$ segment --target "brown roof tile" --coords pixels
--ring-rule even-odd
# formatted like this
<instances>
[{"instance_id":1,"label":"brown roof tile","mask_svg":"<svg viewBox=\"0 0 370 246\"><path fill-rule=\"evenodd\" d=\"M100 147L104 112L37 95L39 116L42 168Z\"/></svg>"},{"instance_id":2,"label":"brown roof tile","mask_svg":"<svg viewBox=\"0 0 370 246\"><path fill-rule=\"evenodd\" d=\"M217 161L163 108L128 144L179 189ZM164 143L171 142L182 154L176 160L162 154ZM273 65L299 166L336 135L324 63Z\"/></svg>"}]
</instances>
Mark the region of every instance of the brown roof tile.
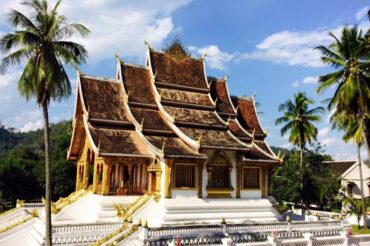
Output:
<instances>
[{"instance_id":1,"label":"brown roof tile","mask_svg":"<svg viewBox=\"0 0 370 246\"><path fill-rule=\"evenodd\" d=\"M171 116L175 117L175 122L180 122L185 123L183 122L202 124L217 126L221 126L219 127L225 126L216 115L214 111L208 111L193 109L182 108L176 107L164 106L164 108Z\"/></svg>"},{"instance_id":2,"label":"brown roof tile","mask_svg":"<svg viewBox=\"0 0 370 246\"><path fill-rule=\"evenodd\" d=\"M229 122L228 127L231 132L242 141L248 143L250 143L252 139L252 137L244 131L235 119L230 119Z\"/></svg>"},{"instance_id":3,"label":"brown roof tile","mask_svg":"<svg viewBox=\"0 0 370 246\"><path fill-rule=\"evenodd\" d=\"M213 78L208 78L211 83L211 93L213 100L217 100L216 104L217 108L217 111L221 113L232 114L236 116L236 114L233 108L232 103L230 100L226 83L224 80Z\"/></svg>"},{"instance_id":4,"label":"brown roof tile","mask_svg":"<svg viewBox=\"0 0 370 246\"><path fill-rule=\"evenodd\" d=\"M96 146L99 146L99 150L102 154L107 153L117 154L136 155L151 155L143 141L140 138L138 134L135 130L124 130L117 128L109 128L97 127L89 124L89 130Z\"/></svg>"},{"instance_id":5,"label":"brown roof tile","mask_svg":"<svg viewBox=\"0 0 370 246\"><path fill-rule=\"evenodd\" d=\"M261 149L267 153L271 155L275 155L274 154L271 150L266 143L267 142L261 141L257 141L257 140L253 142Z\"/></svg>"},{"instance_id":6,"label":"brown roof tile","mask_svg":"<svg viewBox=\"0 0 370 246\"><path fill-rule=\"evenodd\" d=\"M208 85L204 75L204 71L203 62L200 60L188 57L185 57L181 59L177 59L169 54L159 52L151 50L150 55L151 64L154 74L156 74L156 81L164 82L178 85L197 88L208 89Z\"/></svg>"},{"instance_id":7,"label":"brown roof tile","mask_svg":"<svg viewBox=\"0 0 370 246\"><path fill-rule=\"evenodd\" d=\"M150 77L149 70L145 68L133 66L132 65L122 64L121 67L123 75L123 80L125 87L126 91L129 95L129 101L133 102L137 102L151 104L156 104L151 92Z\"/></svg>"},{"instance_id":8,"label":"brown roof tile","mask_svg":"<svg viewBox=\"0 0 370 246\"><path fill-rule=\"evenodd\" d=\"M352 166L357 162L355 161L324 161L323 164L327 165L333 172L333 173L337 175L341 175L345 172Z\"/></svg>"},{"instance_id":9,"label":"brown roof tile","mask_svg":"<svg viewBox=\"0 0 370 246\"><path fill-rule=\"evenodd\" d=\"M124 109L123 95L121 86L118 82L114 82L107 80L98 79L90 77L81 76L80 78L82 93L84 100L86 108L89 112L89 117L94 118L113 120L128 121Z\"/></svg>"},{"instance_id":10,"label":"brown roof tile","mask_svg":"<svg viewBox=\"0 0 370 246\"><path fill-rule=\"evenodd\" d=\"M160 93L162 101L163 100L178 102L192 104L194 104L213 107L214 106L212 103L208 94L192 92L176 90L172 89L160 88L158 88L158 92Z\"/></svg>"},{"instance_id":11,"label":"brown roof tile","mask_svg":"<svg viewBox=\"0 0 370 246\"><path fill-rule=\"evenodd\" d=\"M243 150L247 150L247 147L241 144L237 141L226 131L218 130L200 129L181 127L179 128L187 135L191 138L195 140L199 140L200 138L200 143L202 148L214 147L217 148L235 148Z\"/></svg>"},{"instance_id":12,"label":"brown roof tile","mask_svg":"<svg viewBox=\"0 0 370 246\"><path fill-rule=\"evenodd\" d=\"M161 150L164 146L164 152L165 156L173 156L192 157L199 157L201 156L185 144L182 140L177 137L152 136L146 136L147 140L157 148Z\"/></svg>"},{"instance_id":13,"label":"brown roof tile","mask_svg":"<svg viewBox=\"0 0 370 246\"><path fill-rule=\"evenodd\" d=\"M137 122L141 123L144 118L144 122L143 127L145 129L155 130L172 131L166 123L160 114L158 110L143 108L134 107L130 107L132 113L137 121Z\"/></svg>"},{"instance_id":14,"label":"brown roof tile","mask_svg":"<svg viewBox=\"0 0 370 246\"><path fill-rule=\"evenodd\" d=\"M238 113L237 117L239 122L242 126L245 129L250 133L252 133L255 129L255 134L264 135L266 135L265 134L259 122L257 113L254 106L254 102L253 99L236 98L234 97L232 98L234 105L235 105L239 107L238 109Z\"/></svg>"}]
</instances>

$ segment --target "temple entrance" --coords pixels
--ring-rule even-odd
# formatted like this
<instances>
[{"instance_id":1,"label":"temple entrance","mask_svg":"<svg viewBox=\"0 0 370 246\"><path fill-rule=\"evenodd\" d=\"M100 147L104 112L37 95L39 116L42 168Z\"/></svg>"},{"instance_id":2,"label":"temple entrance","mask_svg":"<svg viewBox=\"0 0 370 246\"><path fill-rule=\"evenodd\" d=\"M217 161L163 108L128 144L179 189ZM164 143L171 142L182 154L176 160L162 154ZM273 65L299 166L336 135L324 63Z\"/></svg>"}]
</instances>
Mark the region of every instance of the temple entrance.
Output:
<instances>
[{"instance_id":1,"label":"temple entrance","mask_svg":"<svg viewBox=\"0 0 370 246\"><path fill-rule=\"evenodd\" d=\"M146 177L144 169L146 169L143 164L129 164L117 163L111 166L110 177L109 183L110 183L109 191L109 195L143 195L146 191Z\"/></svg>"},{"instance_id":2,"label":"temple entrance","mask_svg":"<svg viewBox=\"0 0 370 246\"><path fill-rule=\"evenodd\" d=\"M232 166L230 162L227 158L225 154L221 152L214 154L214 157L207 166L208 178L208 183L207 187L208 197L220 198L225 197L231 197L231 192L234 190L231 184L231 174Z\"/></svg>"}]
</instances>

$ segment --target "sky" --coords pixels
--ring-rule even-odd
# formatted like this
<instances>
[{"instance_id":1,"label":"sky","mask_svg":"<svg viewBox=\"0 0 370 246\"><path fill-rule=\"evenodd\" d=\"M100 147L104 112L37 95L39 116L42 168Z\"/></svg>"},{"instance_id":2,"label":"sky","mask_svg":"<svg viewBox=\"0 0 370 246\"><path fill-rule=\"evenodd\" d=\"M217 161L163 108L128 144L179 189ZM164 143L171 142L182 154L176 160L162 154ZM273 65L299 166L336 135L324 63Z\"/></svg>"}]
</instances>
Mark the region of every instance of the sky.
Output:
<instances>
[{"instance_id":1,"label":"sky","mask_svg":"<svg viewBox=\"0 0 370 246\"><path fill-rule=\"evenodd\" d=\"M287 148L293 147L288 143L288 137L280 136L280 127L275 125L275 121L281 114L277 107L299 91L303 91L316 102L315 106L326 106L321 102L333 94L333 87L321 95L316 94L317 77L333 70L321 62L320 55L314 48L319 45L329 45L333 40L327 33L332 32L338 36L344 25L356 25L366 31L370 26L366 15L370 5L370 1L358 0L312 0L308 1L286 0L236 0L230 1L210 0L80 0L63 0L59 11L68 17L69 21L83 24L91 30L91 34L86 38L76 37L74 40L85 45L89 53L88 62L80 67L81 73L115 78L116 69L115 53L119 55L124 62L134 63L143 65L145 57L144 39L154 48L162 49L178 36L193 56L199 57L206 53L206 67L207 75L222 77L229 75L228 86L231 94L239 96L254 96L260 104L259 111L263 112L259 119L268 133L267 141L270 145ZM17 82L22 70L22 65L8 70L6 74L0 75L0 122L7 127L13 127L19 131L25 132L43 127L42 113L33 100L26 102L17 91ZM335 160L347 160L356 159L356 147L351 143L346 144L342 141L340 132L332 130L329 120L330 112L326 112L317 126L319 130L318 140ZM51 104L50 111L51 122L73 118L75 95L75 89L72 96L61 102ZM12 30L6 20L10 7L28 14L18 0L0 0L0 36ZM76 87L76 71L68 67L68 73L74 88ZM361 154L366 157L364 149Z\"/></svg>"}]
</instances>

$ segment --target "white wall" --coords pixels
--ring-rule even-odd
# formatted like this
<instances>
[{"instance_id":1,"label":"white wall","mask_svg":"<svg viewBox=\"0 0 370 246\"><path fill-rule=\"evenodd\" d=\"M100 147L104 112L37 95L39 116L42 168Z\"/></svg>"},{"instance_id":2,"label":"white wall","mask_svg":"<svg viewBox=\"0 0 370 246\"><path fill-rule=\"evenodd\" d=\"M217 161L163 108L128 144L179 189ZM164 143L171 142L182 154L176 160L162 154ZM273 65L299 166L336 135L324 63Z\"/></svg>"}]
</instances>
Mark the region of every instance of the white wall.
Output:
<instances>
[{"instance_id":1,"label":"white wall","mask_svg":"<svg viewBox=\"0 0 370 246\"><path fill-rule=\"evenodd\" d=\"M241 198L262 198L262 194L261 190L241 190L240 194Z\"/></svg>"},{"instance_id":2,"label":"white wall","mask_svg":"<svg viewBox=\"0 0 370 246\"><path fill-rule=\"evenodd\" d=\"M355 183L356 187L353 187L353 194L355 198L360 198L361 193L360 188L361 183L360 180L359 168L357 164L356 164L350 168L348 173L344 173L343 177L342 178L342 186L347 189L347 185L350 181L351 182ZM368 185L370 181L368 178L370 177L370 169L366 164L362 164L363 182L364 193L365 197L370 196Z\"/></svg>"},{"instance_id":3,"label":"white wall","mask_svg":"<svg viewBox=\"0 0 370 246\"><path fill-rule=\"evenodd\" d=\"M189 190L173 189L172 192L172 198L195 198L199 197L197 195L197 190L195 189Z\"/></svg>"}]
</instances>

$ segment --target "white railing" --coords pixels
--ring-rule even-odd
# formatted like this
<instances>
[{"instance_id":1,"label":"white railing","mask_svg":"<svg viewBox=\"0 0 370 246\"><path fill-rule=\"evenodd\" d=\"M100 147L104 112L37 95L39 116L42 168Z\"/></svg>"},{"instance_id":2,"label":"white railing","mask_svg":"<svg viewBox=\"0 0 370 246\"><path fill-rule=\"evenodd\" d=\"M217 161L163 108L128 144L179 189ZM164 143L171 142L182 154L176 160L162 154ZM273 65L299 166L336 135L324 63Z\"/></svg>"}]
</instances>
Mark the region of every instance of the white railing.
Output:
<instances>
[{"instance_id":1,"label":"white railing","mask_svg":"<svg viewBox=\"0 0 370 246\"><path fill-rule=\"evenodd\" d=\"M53 233L66 233L73 232L71 233L80 232L93 232L115 230L119 228L122 224L123 223L93 223L89 224L77 224L57 225L53 226Z\"/></svg>"}]
</instances>

